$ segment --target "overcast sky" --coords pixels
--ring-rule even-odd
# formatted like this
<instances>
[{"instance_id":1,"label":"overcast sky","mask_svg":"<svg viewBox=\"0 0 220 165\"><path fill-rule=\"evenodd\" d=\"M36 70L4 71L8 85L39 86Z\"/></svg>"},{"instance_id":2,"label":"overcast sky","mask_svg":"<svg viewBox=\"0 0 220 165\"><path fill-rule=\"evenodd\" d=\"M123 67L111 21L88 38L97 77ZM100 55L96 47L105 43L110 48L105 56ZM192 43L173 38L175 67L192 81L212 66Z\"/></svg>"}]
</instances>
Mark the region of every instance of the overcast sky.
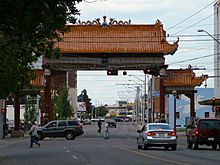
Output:
<instances>
[{"instance_id":1,"label":"overcast sky","mask_svg":"<svg viewBox=\"0 0 220 165\"><path fill-rule=\"evenodd\" d=\"M204 33L198 33L197 29L203 29L207 31L211 34L213 34L214 28L214 0L85 0L77 6L80 11L81 15L76 17L82 21L93 20L96 18L101 18L106 15L108 21L110 17L119 20L128 21L130 18L132 24L154 24L158 18L162 22L164 30L166 31L169 36L167 39L170 42L175 42L179 36L179 47L177 51L174 55L169 55L165 56L165 64L169 64L169 68L181 69L179 68L187 68L189 64L196 68L206 68L206 70L195 70L198 77L203 74L207 74L210 76L214 75L214 70L213 53L214 55L213 45L214 41ZM91 98L94 105L106 105L104 104L112 105L118 100L124 99L130 101L134 100L135 96L135 86L119 85L121 84L136 83L143 84L144 74L140 71L127 71L127 76L124 76L121 70L118 76L107 76L105 71L78 71L78 81L77 86L79 95L83 89L86 89L90 98ZM208 79L208 87L213 87L213 79Z\"/></svg>"}]
</instances>

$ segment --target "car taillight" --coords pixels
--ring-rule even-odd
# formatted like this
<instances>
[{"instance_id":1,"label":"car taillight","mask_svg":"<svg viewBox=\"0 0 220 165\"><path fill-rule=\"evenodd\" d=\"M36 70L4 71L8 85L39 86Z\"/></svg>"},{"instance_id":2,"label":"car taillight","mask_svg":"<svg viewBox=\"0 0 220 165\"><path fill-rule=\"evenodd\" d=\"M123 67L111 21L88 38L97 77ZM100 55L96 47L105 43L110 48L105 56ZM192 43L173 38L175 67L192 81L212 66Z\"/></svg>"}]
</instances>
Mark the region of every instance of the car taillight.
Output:
<instances>
[{"instance_id":1,"label":"car taillight","mask_svg":"<svg viewBox=\"0 0 220 165\"><path fill-rule=\"evenodd\" d=\"M80 129L82 129L82 125L80 124L79 124L76 126Z\"/></svg>"},{"instance_id":2,"label":"car taillight","mask_svg":"<svg viewBox=\"0 0 220 165\"><path fill-rule=\"evenodd\" d=\"M153 132L147 132L147 136L155 136L155 133Z\"/></svg>"},{"instance_id":3,"label":"car taillight","mask_svg":"<svg viewBox=\"0 0 220 165\"><path fill-rule=\"evenodd\" d=\"M199 135L199 130L197 129L195 129L194 133L196 134L194 135Z\"/></svg>"},{"instance_id":4,"label":"car taillight","mask_svg":"<svg viewBox=\"0 0 220 165\"><path fill-rule=\"evenodd\" d=\"M176 136L176 132L171 132L167 134L170 136Z\"/></svg>"}]
</instances>

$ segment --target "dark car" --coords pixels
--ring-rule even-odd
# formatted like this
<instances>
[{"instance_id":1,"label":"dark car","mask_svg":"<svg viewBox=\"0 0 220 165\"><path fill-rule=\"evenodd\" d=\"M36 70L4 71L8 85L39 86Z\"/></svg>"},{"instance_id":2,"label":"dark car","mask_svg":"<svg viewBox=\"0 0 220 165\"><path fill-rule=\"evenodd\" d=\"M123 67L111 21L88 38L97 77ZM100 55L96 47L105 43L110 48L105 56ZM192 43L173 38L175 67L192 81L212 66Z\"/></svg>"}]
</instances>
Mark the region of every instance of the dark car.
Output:
<instances>
[{"instance_id":1,"label":"dark car","mask_svg":"<svg viewBox=\"0 0 220 165\"><path fill-rule=\"evenodd\" d=\"M116 121L113 119L106 119L107 124L108 122L109 127L113 127L116 128Z\"/></svg>"},{"instance_id":2,"label":"dark car","mask_svg":"<svg viewBox=\"0 0 220 165\"><path fill-rule=\"evenodd\" d=\"M84 119L82 122L83 125L91 125L91 120L89 119Z\"/></svg>"},{"instance_id":3,"label":"dark car","mask_svg":"<svg viewBox=\"0 0 220 165\"><path fill-rule=\"evenodd\" d=\"M55 120L50 122L43 127L39 127L37 133L38 131L38 136L39 140L41 140L46 137L64 137L68 140L72 140L76 137L83 134L84 133L83 128L79 121L77 120Z\"/></svg>"},{"instance_id":4,"label":"dark car","mask_svg":"<svg viewBox=\"0 0 220 165\"><path fill-rule=\"evenodd\" d=\"M176 150L177 146L177 137L176 133L170 125L166 123L148 123L143 126L141 130L137 130L138 134L137 141L138 149L140 149L143 147L144 149L148 149L150 147L164 147L164 149L169 149L170 146L172 150Z\"/></svg>"},{"instance_id":5,"label":"dark car","mask_svg":"<svg viewBox=\"0 0 220 165\"><path fill-rule=\"evenodd\" d=\"M218 144L220 149L220 119L218 118L195 118L192 122L192 123L187 126L186 137L187 135L187 147L190 148L198 149L199 144L200 145L203 145L212 146L212 149L216 150Z\"/></svg>"}]
</instances>

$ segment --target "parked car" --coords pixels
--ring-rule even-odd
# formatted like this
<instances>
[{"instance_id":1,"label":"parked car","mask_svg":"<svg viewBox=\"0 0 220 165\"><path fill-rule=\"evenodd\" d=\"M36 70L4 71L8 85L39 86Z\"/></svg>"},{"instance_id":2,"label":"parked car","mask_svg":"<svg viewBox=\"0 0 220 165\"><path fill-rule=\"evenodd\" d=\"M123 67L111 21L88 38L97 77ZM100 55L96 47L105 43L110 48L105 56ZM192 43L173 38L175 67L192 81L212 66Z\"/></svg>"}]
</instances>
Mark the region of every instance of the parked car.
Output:
<instances>
[{"instance_id":1,"label":"parked car","mask_svg":"<svg viewBox=\"0 0 220 165\"><path fill-rule=\"evenodd\" d=\"M203 145L212 146L212 149L216 150L218 144L220 149L220 119L218 118L195 118L192 122L192 123L187 126L186 137L187 135L187 147L190 148L198 149L199 144L200 145Z\"/></svg>"},{"instance_id":2,"label":"parked car","mask_svg":"<svg viewBox=\"0 0 220 165\"><path fill-rule=\"evenodd\" d=\"M106 119L107 124L108 122L109 127L113 127L116 128L116 121L113 119Z\"/></svg>"},{"instance_id":3,"label":"parked car","mask_svg":"<svg viewBox=\"0 0 220 165\"><path fill-rule=\"evenodd\" d=\"M7 118L6 122L9 135L12 131L13 131L15 127L14 124L14 120L8 120Z\"/></svg>"},{"instance_id":4,"label":"parked car","mask_svg":"<svg viewBox=\"0 0 220 165\"><path fill-rule=\"evenodd\" d=\"M93 118L92 117L91 122L98 122L100 119L102 123L103 122L106 120L102 118Z\"/></svg>"},{"instance_id":5,"label":"parked car","mask_svg":"<svg viewBox=\"0 0 220 165\"><path fill-rule=\"evenodd\" d=\"M124 122L124 119L119 117L114 117L116 118L112 118L117 122Z\"/></svg>"},{"instance_id":6,"label":"parked car","mask_svg":"<svg viewBox=\"0 0 220 165\"><path fill-rule=\"evenodd\" d=\"M91 125L91 120L89 119L85 119L82 121L83 125Z\"/></svg>"},{"instance_id":7,"label":"parked car","mask_svg":"<svg viewBox=\"0 0 220 165\"><path fill-rule=\"evenodd\" d=\"M176 150L177 146L177 137L176 133L169 124L165 123L148 123L144 125L141 130L137 130L138 134L137 141L138 149L140 149L143 147L144 149L148 149L148 147L164 147L164 149L169 149L170 146L172 150Z\"/></svg>"},{"instance_id":8,"label":"parked car","mask_svg":"<svg viewBox=\"0 0 220 165\"><path fill-rule=\"evenodd\" d=\"M79 121L77 120L55 120L50 122L44 126L43 127L39 127L37 133L38 131L38 136L39 140L41 140L46 137L64 137L68 140L72 140L76 137L83 134L84 133L83 128Z\"/></svg>"}]
</instances>

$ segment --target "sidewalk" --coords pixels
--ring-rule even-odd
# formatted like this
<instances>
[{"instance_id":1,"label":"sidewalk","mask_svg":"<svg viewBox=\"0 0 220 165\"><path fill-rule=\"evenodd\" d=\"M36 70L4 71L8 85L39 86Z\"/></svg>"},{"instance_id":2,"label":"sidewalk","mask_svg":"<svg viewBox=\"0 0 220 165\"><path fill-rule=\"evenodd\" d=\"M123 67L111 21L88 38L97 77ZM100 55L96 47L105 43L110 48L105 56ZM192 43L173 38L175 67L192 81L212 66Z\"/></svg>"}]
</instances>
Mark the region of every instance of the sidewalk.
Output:
<instances>
[{"instance_id":1,"label":"sidewalk","mask_svg":"<svg viewBox=\"0 0 220 165\"><path fill-rule=\"evenodd\" d=\"M14 138L10 137L10 135L6 136L4 139L0 139L0 149L1 149L10 145L18 142L22 140L30 138L29 137L29 135L27 134L25 134L24 137Z\"/></svg>"},{"instance_id":2,"label":"sidewalk","mask_svg":"<svg viewBox=\"0 0 220 165\"><path fill-rule=\"evenodd\" d=\"M18 143L29 138L29 135L27 134L25 134L24 137L14 138L10 137L10 135L6 136L4 139L0 139L0 150L16 143ZM0 152L0 162L4 157L5 155Z\"/></svg>"}]
</instances>

